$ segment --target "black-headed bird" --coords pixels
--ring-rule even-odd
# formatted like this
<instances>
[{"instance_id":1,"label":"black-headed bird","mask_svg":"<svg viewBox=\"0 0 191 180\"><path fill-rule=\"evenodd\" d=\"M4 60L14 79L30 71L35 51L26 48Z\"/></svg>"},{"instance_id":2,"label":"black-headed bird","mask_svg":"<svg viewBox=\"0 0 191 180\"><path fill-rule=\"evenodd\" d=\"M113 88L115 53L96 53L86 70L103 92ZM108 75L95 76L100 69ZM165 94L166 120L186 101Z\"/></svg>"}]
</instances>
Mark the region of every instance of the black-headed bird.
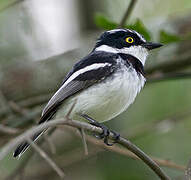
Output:
<instances>
[{"instance_id":1,"label":"black-headed bird","mask_svg":"<svg viewBox=\"0 0 191 180\"><path fill-rule=\"evenodd\" d=\"M75 103L73 110L70 115L70 118L74 120L78 120L82 121L87 120L94 125L102 128L103 132L100 137L104 138L104 142L109 145L108 141L109 129L101 123L112 119L123 112L134 102L135 98L144 85L146 80L144 76L144 65L150 50L163 46L158 43L147 42L143 36L134 30L124 29L114 29L103 33L98 39L94 48L88 55L77 62L66 76L61 86L49 101L43 110L39 123L39 124L48 122L47 121L66 116L72 105ZM29 146L28 142L26 140L17 147L14 153L14 157L20 156ZM37 139L44 131L35 134L32 138L33 141ZM119 135L116 133L116 139Z\"/></svg>"}]
</instances>

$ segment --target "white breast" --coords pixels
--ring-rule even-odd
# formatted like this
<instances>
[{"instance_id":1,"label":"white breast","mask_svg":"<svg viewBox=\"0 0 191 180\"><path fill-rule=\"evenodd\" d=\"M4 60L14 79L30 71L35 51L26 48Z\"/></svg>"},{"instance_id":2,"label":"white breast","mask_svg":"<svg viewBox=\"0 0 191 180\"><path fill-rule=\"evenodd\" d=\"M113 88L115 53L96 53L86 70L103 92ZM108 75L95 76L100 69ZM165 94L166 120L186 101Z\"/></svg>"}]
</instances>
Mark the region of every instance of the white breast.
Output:
<instances>
[{"instance_id":1,"label":"white breast","mask_svg":"<svg viewBox=\"0 0 191 180\"><path fill-rule=\"evenodd\" d=\"M85 113L99 122L107 121L115 117L127 109L130 104L132 104L136 96L139 92L145 83L145 79L142 75L138 75L136 71L131 67L128 68L124 66L123 68L117 71L110 77L98 84L94 85L90 87L86 90L70 98L64 102L62 107L56 117L63 117L68 111L77 98L77 102L75 106L71 115L71 119L82 120L82 118L78 115L81 113Z\"/></svg>"}]
</instances>

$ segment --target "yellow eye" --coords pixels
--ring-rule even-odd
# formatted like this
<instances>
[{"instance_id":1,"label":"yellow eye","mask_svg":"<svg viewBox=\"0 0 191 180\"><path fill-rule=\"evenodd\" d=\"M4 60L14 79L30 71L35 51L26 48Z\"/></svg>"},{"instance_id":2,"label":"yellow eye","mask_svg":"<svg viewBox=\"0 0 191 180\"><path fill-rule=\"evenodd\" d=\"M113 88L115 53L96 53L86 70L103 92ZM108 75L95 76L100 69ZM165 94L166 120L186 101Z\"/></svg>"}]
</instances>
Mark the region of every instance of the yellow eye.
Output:
<instances>
[{"instance_id":1,"label":"yellow eye","mask_svg":"<svg viewBox=\"0 0 191 180\"><path fill-rule=\"evenodd\" d=\"M135 40L131 37L128 37L125 39L127 43L133 43L134 41Z\"/></svg>"}]
</instances>

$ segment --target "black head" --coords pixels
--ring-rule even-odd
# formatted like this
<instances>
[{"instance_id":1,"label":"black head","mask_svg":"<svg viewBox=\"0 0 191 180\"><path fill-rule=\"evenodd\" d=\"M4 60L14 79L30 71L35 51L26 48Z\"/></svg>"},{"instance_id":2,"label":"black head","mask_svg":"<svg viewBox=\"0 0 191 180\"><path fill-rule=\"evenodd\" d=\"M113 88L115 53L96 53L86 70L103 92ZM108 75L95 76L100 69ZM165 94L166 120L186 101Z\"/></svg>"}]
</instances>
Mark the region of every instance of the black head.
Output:
<instances>
[{"instance_id":1,"label":"black head","mask_svg":"<svg viewBox=\"0 0 191 180\"><path fill-rule=\"evenodd\" d=\"M147 42L142 35L137 32L133 30L125 29L115 29L113 30L107 31L102 34L98 40L96 46L96 48L102 45L106 45L113 48L121 49L126 47L127 48L131 47L132 46L141 46L149 50L160 47L163 45L156 43Z\"/></svg>"}]
</instances>

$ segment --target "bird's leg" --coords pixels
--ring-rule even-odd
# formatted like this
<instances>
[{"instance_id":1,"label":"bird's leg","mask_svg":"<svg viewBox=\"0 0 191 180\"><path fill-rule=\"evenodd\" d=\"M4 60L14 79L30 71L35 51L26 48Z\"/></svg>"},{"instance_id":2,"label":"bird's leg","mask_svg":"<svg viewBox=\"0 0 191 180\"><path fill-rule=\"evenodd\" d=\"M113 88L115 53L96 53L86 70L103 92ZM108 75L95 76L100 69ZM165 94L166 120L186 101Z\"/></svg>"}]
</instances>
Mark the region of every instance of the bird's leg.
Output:
<instances>
[{"instance_id":1,"label":"bird's leg","mask_svg":"<svg viewBox=\"0 0 191 180\"><path fill-rule=\"evenodd\" d=\"M100 127L103 131L101 134L97 135L95 135L96 138L103 139L105 144L109 146L111 146L119 139L120 135L120 134L114 131L107 129L109 128L104 125L98 122L86 114L82 114L80 115L91 123L89 124L96 126L96 127ZM112 132L114 136L114 142L112 143L110 143L109 144L108 139L110 132Z\"/></svg>"}]
</instances>

